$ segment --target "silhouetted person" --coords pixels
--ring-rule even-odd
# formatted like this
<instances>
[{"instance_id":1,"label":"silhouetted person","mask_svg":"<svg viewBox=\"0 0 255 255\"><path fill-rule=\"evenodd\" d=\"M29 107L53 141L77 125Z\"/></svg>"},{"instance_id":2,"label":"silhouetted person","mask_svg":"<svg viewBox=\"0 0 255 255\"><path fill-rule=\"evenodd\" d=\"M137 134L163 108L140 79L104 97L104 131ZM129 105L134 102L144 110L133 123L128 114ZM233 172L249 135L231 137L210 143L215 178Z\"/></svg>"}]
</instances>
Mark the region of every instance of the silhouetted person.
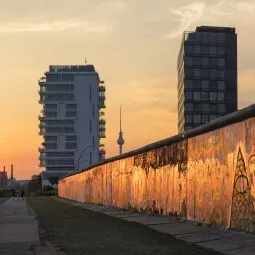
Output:
<instances>
[{"instance_id":1,"label":"silhouetted person","mask_svg":"<svg viewBox=\"0 0 255 255\"><path fill-rule=\"evenodd\" d=\"M21 191L21 196L23 201L24 199L25 192L23 188Z\"/></svg>"},{"instance_id":2,"label":"silhouetted person","mask_svg":"<svg viewBox=\"0 0 255 255\"><path fill-rule=\"evenodd\" d=\"M16 196L16 192L14 188L12 191L12 195L13 199L14 200Z\"/></svg>"},{"instance_id":3,"label":"silhouetted person","mask_svg":"<svg viewBox=\"0 0 255 255\"><path fill-rule=\"evenodd\" d=\"M18 199L18 201L20 196L20 192L17 188L16 192L16 196Z\"/></svg>"}]
</instances>

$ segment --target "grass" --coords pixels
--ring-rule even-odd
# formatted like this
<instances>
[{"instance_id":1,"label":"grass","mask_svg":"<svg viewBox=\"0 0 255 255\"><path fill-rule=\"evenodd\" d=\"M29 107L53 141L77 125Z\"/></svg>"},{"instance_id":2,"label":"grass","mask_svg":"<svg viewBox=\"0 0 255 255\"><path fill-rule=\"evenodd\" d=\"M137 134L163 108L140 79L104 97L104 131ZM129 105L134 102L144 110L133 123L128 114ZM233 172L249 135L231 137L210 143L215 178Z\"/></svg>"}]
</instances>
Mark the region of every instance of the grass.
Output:
<instances>
[{"instance_id":1,"label":"grass","mask_svg":"<svg viewBox=\"0 0 255 255\"><path fill-rule=\"evenodd\" d=\"M0 204L4 202L10 198L8 197L0 197Z\"/></svg>"},{"instance_id":2,"label":"grass","mask_svg":"<svg viewBox=\"0 0 255 255\"><path fill-rule=\"evenodd\" d=\"M221 254L212 251L203 249L193 245L176 239L166 234L159 233L140 224L128 222L105 215L87 210L79 207L75 207L64 203L58 202L49 197L28 197L27 201L36 213L39 224L39 228L43 230L40 235L41 241L49 241L61 247L65 253L73 255L83 255L81 254L92 255L118 255L126 254L143 255L156 255L212 255Z\"/></svg>"}]
</instances>

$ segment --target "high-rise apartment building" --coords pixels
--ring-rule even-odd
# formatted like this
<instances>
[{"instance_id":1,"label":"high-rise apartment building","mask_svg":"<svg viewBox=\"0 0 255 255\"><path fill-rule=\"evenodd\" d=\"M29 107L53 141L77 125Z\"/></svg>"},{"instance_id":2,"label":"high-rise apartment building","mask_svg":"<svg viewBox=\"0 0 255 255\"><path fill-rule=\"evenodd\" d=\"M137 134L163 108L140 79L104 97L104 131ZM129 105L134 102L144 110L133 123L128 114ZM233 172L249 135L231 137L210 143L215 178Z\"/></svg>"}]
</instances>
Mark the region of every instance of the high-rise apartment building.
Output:
<instances>
[{"instance_id":1,"label":"high-rise apartment building","mask_svg":"<svg viewBox=\"0 0 255 255\"><path fill-rule=\"evenodd\" d=\"M104 146L101 143L101 138L105 138L105 121L103 108L105 108L105 87L104 82L100 80L99 76L93 65L79 65L75 66L61 65L52 65L49 69L39 81L40 91L39 90L40 102L43 106L42 113L39 117L40 123L40 134L43 138L42 146L39 150L40 154L40 166L46 168L46 172L43 173L44 176L61 176L73 171L77 171L104 160L105 154Z\"/></svg>"},{"instance_id":2,"label":"high-rise apartment building","mask_svg":"<svg viewBox=\"0 0 255 255\"><path fill-rule=\"evenodd\" d=\"M196 28L196 32L185 32L182 41L177 63L178 73L178 130L180 134L185 131L209 122L214 119L237 110L237 36L235 32L235 28L221 27L214 27L202 26Z\"/></svg>"}]
</instances>

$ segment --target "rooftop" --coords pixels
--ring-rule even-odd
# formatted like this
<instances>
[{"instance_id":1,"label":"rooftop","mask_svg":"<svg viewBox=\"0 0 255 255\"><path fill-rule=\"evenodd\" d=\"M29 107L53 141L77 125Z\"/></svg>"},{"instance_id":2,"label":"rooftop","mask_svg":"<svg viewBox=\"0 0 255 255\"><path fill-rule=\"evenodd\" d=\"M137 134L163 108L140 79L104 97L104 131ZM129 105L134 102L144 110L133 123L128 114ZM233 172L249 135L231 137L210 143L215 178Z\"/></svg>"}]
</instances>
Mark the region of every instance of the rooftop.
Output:
<instances>
[{"instance_id":1,"label":"rooftop","mask_svg":"<svg viewBox=\"0 0 255 255\"><path fill-rule=\"evenodd\" d=\"M235 28L233 27L223 27L207 26L201 26L196 28L196 32L215 32L230 33L235 33Z\"/></svg>"},{"instance_id":2,"label":"rooftop","mask_svg":"<svg viewBox=\"0 0 255 255\"><path fill-rule=\"evenodd\" d=\"M95 69L93 65L50 65L49 68L49 72L95 72Z\"/></svg>"}]
</instances>

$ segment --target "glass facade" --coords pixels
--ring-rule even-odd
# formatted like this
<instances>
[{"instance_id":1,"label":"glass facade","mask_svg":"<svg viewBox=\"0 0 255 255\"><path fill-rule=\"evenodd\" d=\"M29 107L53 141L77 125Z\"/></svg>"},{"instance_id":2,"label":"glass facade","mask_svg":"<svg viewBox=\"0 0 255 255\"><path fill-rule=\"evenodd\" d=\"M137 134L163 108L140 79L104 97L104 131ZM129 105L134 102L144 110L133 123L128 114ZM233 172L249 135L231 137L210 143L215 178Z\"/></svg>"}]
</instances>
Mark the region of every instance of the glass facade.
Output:
<instances>
[{"instance_id":1,"label":"glass facade","mask_svg":"<svg viewBox=\"0 0 255 255\"><path fill-rule=\"evenodd\" d=\"M216 118L237 110L237 36L234 28L212 27L197 27L196 32L185 32L178 57L178 61L177 65L178 71L178 127L179 133L207 123Z\"/></svg>"}]
</instances>

